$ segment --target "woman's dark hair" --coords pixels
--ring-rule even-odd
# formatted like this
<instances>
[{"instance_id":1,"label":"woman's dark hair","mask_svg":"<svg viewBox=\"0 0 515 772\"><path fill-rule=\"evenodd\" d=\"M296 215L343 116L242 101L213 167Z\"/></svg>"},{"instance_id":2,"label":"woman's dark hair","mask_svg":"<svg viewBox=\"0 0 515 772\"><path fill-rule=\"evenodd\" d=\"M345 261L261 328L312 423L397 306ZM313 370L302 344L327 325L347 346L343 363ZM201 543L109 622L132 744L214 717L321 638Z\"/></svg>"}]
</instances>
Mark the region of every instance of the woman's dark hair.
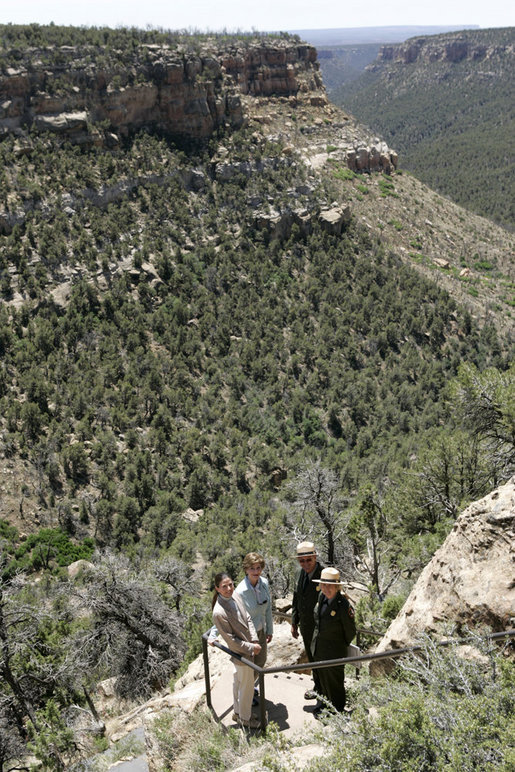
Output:
<instances>
[{"instance_id":1,"label":"woman's dark hair","mask_svg":"<svg viewBox=\"0 0 515 772\"><path fill-rule=\"evenodd\" d=\"M230 575L226 572L220 572L215 575L214 580L215 588L212 600L212 610L218 598L218 593L216 589L221 583L225 578L231 579Z\"/></svg>"}]
</instances>

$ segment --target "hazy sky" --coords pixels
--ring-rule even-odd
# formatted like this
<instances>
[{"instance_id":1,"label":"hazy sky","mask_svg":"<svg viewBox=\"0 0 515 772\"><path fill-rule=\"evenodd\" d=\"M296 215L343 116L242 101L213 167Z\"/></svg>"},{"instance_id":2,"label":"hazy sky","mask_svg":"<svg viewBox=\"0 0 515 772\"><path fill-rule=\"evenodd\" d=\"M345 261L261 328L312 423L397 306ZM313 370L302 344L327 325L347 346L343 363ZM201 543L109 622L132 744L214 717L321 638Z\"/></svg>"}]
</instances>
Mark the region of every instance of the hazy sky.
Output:
<instances>
[{"instance_id":1,"label":"hazy sky","mask_svg":"<svg viewBox=\"0 0 515 772\"><path fill-rule=\"evenodd\" d=\"M477 25L481 27L503 27L515 25L515 3L511 0L433 0L429 2L400 0L304 0L0 0L0 23L24 24L34 22L45 24L51 22L64 25L161 27L166 29L229 30L284 30L409 25Z\"/></svg>"}]
</instances>

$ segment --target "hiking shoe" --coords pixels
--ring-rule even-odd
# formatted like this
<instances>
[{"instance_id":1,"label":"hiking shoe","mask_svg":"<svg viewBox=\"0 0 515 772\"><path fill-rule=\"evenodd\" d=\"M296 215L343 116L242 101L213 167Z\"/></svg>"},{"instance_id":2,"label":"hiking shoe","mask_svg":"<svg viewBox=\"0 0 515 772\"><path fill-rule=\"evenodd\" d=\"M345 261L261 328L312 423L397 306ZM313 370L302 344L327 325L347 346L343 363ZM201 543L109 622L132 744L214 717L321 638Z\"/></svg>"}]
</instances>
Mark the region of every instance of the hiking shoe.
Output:
<instances>
[{"instance_id":1,"label":"hiking shoe","mask_svg":"<svg viewBox=\"0 0 515 772\"><path fill-rule=\"evenodd\" d=\"M261 724L259 719L253 716L248 720L246 720L239 718L239 724L246 728L257 729L261 728Z\"/></svg>"},{"instance_id":2,"label":"hiking shoe","mask_svg":"<svg viewBox=\"0 0 515 772\"><path fill-rule=\"evenodd\" d=\"M304 699L308 700L317 699L318 696L316 692L312 689L308 689L304 694Z\"/></svg>"},{"instance_id":3,"label":"hiking shoe","mask_svg":"<svg viewBox=\"0 0 515 772\"><path fill-rule=\"evenodd\" d=\"M238 713L234 712L233 711L231 718L232 721L239 723L240 721L240 717Z\"/></svg>"}]
</instances>

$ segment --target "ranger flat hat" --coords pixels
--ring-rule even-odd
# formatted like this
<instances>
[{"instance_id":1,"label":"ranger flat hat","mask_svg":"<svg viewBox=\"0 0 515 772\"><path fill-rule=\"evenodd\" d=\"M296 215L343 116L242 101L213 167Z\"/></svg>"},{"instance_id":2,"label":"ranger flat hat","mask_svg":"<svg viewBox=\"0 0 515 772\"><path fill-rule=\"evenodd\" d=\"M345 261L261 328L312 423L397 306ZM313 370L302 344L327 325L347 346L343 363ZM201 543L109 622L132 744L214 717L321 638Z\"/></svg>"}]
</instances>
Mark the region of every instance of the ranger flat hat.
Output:
<instances>
[{"instance_id":1,"label":"ranger flat hat","mask_svg":"<svg viewBox=\"0 0 515 772\"><path fill-rule=\"evenodd\" d=\"M317 556L317 552L315 546L312 542L305 541L298 544L296 549L296 553L295 557L300 558L298 557Z\"/></svg>"},{"instance_id":2,"label":"ranger flat hat","mask_svg":"<svg viewBox=\"0 0 515 772\"><path fill-rule=\"evenodd\" d=\"M340 572L335 568L331 567L327 567L322 570L321 575L319 579L312 579L311 581L315 582L318 584L322 583L343 586L344 584L340 579Z\"/></svg>"}]
</instances>

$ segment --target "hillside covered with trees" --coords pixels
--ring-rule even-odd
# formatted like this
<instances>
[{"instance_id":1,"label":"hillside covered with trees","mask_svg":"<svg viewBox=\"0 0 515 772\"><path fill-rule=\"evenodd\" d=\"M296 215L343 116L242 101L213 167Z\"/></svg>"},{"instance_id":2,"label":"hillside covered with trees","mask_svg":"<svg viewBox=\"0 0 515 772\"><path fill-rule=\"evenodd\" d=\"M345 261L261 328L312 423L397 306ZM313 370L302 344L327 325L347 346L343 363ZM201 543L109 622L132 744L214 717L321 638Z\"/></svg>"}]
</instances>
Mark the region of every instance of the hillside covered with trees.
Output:
<instances>
[{"instance_id":1,"label":"hillside covered with trees","mask_svg":"<svg viewBox=\"0 0 515 772\"><path fill-rule=\"evenodd\" d=\"M431 257L450 236L429 220L424 195L443 207L421 188L416 200L407 174L350 171L338 146L344 130L366 145L368 134L323 100L313 84L294 96L244 97L242 126L218 126L209 138L193 142L146 129L117 134L115 125L87 126L87 142L32 126L4 132L0 140L0 294L1 597L0 602L0 770L31 748L46 769L58 770L96 745L77 730L81 707L94 713L93 694L97 681L114 676L118 695L125 700L143 699L169 681L196 655L209 619L208 590L218 569L239 575L242 556L252 548L263 551L274 596L292 589L292 547L298 537L314 537L326 557L370 591L358 609L359 622L383 625L393 615L424 564L450 528L461 505L487 492L514 472L511 245L502 229L461 212L448 259L470 271L462 278L449 267L441 282ZM47 52L49 60L66 58L65 41L88 48L91 67L101 58L105 72L117 73L120 57L147 58L145 45L164 45L165 33L13 27L1 27L3 73L17 66L34 44ZM66 567L81 558L94 564L75 582ZM386 223L377 208L387 202L400 206ZM128 85L116 80L105 94L122 92ZM399 245L412 227L410 251ZM214 52L234 40L210 42ZM342 214L334 228L326 212ZM207 44L192 37L188 50ZM477 297L489 300L478 314Z\"/></svg>"},{"instance_id":2,"label":"hillside covered with trees","mask_svg":"<svg viewBox=\"0 0 515 772\"><path fill-rule=\"evenodd\" d=\"M513 47L514 28L501 29L467 30L456 33L413 38L402 44L383 46L376 61L357 79L331 89L331 98L392 144L400 154L402 168L409 170L430 187L450 197L459 204L512 230L515 224L512 139L515 127L515 117L513 112L515 69Z\"/></svg>"}]
</instances>

